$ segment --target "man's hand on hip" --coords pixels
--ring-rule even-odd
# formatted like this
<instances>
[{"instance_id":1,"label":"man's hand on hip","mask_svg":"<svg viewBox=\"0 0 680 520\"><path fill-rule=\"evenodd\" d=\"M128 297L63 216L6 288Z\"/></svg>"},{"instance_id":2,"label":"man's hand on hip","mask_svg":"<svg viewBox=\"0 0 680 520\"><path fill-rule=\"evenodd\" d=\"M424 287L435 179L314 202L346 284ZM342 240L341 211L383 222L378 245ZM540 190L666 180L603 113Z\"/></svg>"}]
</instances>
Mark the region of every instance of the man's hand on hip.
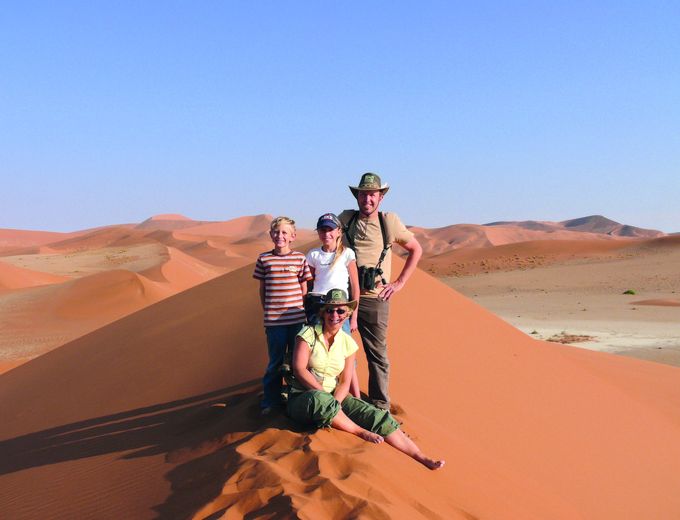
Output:
<instances>
[{"instance_id":1,"label":"man's hand on hip","mask_svg":"<svg viewBox=\"0 0 680 520\"><path fill-rule=\"evenodd\" d=\"M383 289L380 293L378 297L382 300L387 301L397 292L402 289L405 284L404 282L397 280L394 282L386 284Z\"/></svg>"}]
</instances>

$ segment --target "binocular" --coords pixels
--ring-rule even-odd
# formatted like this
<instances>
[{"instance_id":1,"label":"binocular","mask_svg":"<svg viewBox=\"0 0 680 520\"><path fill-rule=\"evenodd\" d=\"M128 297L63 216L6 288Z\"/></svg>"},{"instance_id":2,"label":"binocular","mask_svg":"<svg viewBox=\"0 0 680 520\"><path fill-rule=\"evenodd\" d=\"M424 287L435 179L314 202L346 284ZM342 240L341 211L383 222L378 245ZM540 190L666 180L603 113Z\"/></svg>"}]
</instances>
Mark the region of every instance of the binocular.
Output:
<instances>
[{"instance_id":1,"label":"binocular","mask_svg":"<svg viewBox=\"0 0 680 520\"><path fill-rule=\"evenodd\" d=\"M375 289L376 285L376 277L382 276L383 272L382 269L374 267L360 266L358 270L359 283L362 290L366 290L369 291ZM381 280L384 285L385 282Z\"/></svg>"}]
</instances>

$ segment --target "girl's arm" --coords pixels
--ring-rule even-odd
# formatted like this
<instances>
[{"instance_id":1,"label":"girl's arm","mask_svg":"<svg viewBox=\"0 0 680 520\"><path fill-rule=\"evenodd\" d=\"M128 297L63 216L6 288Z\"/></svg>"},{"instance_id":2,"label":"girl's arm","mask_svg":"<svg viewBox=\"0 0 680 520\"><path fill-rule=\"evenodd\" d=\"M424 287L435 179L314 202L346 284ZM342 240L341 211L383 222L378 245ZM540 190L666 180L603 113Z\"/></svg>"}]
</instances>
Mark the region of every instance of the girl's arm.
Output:
<instances>
[{"instance_id":1,"label":"girl's arm","mask_svg":"<svg viewBox=\"0 0 680 520\"><path fill-rule=\"evenodd\" d=\"M309 268L313 278L307 282L307 292L312 291L313 289L315 277L315 268L310 265Z\"/></svg>"},{"instance_id":2,"label":"girl's arm","mask_svg":"<svg viewBox=\"0 0 680 520\"><path fill-rule=\"evenodd\" d=\"M360 291L357 264L355 260L351 260L348 264L347 267L349 274L351 297L359 302L360 296ZM358 327L358 312L356 309L350 318L350 328L351 332L355 332Z\"/></svg>"},{"instance_id":3,"label":"girl's arm","mask_svg":"<svg viewBox=\"0 0 680 520\"><path fill-rule=\"evenodd\" d=\"M313 374L307 368L309 360L310 352L309 344L305 340L298 336L296 342L294 350L292 366L294 375L299 382L306 388L312 390L323 390L321 385Z\"/></svg>"},{"instance_id":4,"label":"girl's arm","mask_svg":"<svg viewBox=\"0 0 680 520\"><path fill-rule=\"evenodd\" d=\"M334 395L335 399L340 403L347 397L354 370L355 358L355 353L345 359L345 365L343 371L340 376L340 380L335 390Z\"/></svg>"}]
</instances>

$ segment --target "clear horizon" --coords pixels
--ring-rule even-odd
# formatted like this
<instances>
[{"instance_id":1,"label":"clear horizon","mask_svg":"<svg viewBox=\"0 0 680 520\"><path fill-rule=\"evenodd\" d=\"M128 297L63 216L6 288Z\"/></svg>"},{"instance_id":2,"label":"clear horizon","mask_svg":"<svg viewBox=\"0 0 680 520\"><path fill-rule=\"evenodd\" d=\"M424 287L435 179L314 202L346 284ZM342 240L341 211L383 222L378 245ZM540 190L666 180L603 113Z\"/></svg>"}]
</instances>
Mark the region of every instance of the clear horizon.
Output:
<instances>
[{"instance_id":1,"label":"clear horizon","mask_svg":"<svg viewBox=\"0 0 680 520\"><path fill-rule=\"evenodd\" d=\"M392 187L382 208L397 212L405 223L431 228L460 223L480 224L502 220L564 220L598 214L627 225L680 232L680 149L678 125L680 110L680 4L619 2L485 3L466 5L432 2L312 3L238 2L191 5L178 2L95 4L84 2L25 2L6 6L0 24L0 170L4 180L0 228L70 231L119 223L140 222L155 214L178 213L196 220L222 220L265 213L290 215L304 227L312 227L318 214L355 206L347 186L356 184L364 171L375 171Z\"/></svg>"}]
</instances>

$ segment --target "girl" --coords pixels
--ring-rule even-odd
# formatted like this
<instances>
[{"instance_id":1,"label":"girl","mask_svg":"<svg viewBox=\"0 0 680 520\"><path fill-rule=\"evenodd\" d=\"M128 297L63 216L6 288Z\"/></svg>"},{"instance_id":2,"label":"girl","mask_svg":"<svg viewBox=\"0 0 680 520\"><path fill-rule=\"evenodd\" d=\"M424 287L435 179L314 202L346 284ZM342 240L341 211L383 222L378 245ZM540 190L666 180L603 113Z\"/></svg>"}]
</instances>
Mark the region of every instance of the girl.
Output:
<instances>
[{"instance_id":1,"label":"girl","mask_svg":"<svg viewBox=\"0 0 680 520\"><path fill-rule=\"evenodd\" d=\"M342 226L337 216L332 213L327 213L318 218L316 229L322 246L311 250L307 254L307 262L314 278L310 285L309 291L305 301L305 305L308 321L311 325L318 323L319 317L318 312L324 297L331 289L349 287L351 296L358 302L360 295L356 257L354 251L344 246L342 240ZM357 313L352 313L350 320L345 320L343 328L348 334L357 330ZM354 369L350 389L351 396L360 397L358 378Z\"/></svg>"}]
</instances>

